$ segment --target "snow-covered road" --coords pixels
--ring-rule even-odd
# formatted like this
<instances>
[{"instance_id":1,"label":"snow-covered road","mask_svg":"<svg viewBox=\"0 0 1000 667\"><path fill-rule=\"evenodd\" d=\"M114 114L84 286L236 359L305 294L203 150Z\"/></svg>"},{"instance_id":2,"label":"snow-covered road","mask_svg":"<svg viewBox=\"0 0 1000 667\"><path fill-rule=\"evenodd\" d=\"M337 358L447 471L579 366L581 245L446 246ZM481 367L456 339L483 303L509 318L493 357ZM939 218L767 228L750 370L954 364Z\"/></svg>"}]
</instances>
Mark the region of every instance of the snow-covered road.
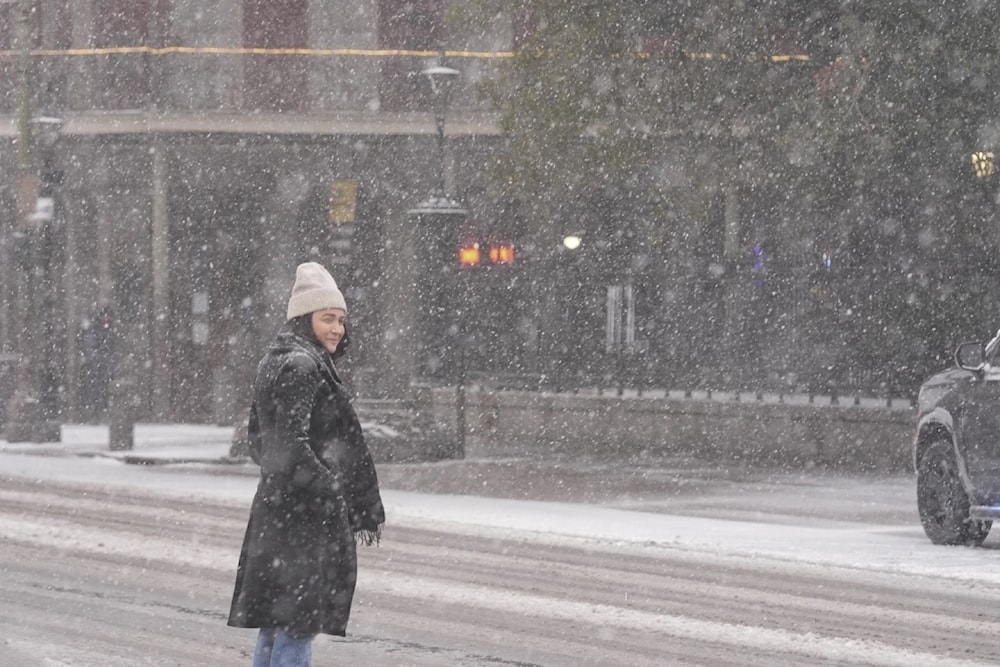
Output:
<instances>
[{"instance_id":1,"label":"snow-covered road","mask_svg":"<svg viewBox=\"0 0 1000 667\"><path fill-rule=\"evenodd\" d=\"M914 522L876 523L827 518L789 520L778 513L733 519L620 509L612 506L420 493L390 489L384 493L390 520L382 547L362 550L357 600L347 641L323 637L316 645L316 665L772 665L789 664L966 665L1000 663L1000 625L993 612L1000 602L1000 555L995 537L980 549L933 547ZM0 453L0 664L53 666L248 665L253 633L224 627L224 618L247 508L256 481L252 477L191 470L130 466L108 459L57 458ZM842 479L809 490L822 503L848 502L871 482ZM775 505L801 503L793 495Z\"/></svg>"}]
</instances>

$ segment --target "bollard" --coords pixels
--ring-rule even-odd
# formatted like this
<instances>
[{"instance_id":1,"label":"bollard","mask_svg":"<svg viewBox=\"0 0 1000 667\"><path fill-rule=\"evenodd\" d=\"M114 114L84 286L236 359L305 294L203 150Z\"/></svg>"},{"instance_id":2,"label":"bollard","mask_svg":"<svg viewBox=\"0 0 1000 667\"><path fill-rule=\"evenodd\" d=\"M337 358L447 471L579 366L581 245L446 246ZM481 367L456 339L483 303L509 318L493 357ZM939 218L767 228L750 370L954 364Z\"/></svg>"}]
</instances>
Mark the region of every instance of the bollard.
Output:
<instances>
[{"instance_id":1,"label":"bollard","mask_svg":"<svg viewBox=\"0 0 1000 667\"><path fill-rule=\"evenodd\" d=\"M250 457L250 452L248 434L251 409L247 408L241 411L240 418L234 426L234 432L230 444L229 457L235 459L245 459Z\"/></svg>"},{"instance_id":2,"label":"bollard","mask_svg":"<svg viewBox=\"0 0 1000 667\"><path fill-rule=\"evenodd\" d=\"M138 404L139 398L135 381L130 379L115 380L111 389L108 413L109 425L109 446L111 451L127 451L134 449L134 428L138 411Z\"/></svg>"},{"instance_id":3,"label":"bollard","mask_svg":"<svg viewBox=\"0 0 1000 667\"><path fill-rule=\"evenodd\" d=\"M7 404L13 396L16 384L17 356L12 354L0 354L0 430L6 426L7 418Z\"/></svg>"}]
</instances>

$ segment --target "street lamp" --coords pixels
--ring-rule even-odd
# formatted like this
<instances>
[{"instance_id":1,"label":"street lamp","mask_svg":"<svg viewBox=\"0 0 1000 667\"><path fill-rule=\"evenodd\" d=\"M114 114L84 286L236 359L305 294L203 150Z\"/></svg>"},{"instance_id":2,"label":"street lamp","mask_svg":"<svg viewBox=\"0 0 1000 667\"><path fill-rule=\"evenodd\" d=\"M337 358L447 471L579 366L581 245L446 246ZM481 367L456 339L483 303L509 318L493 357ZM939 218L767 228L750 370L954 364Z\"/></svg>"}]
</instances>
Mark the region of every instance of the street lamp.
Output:
<instances>
[{"instance_id":1,"label":"street lamp","mask_svg":"<svg viewBox=\"0 0 1000 667\"><path fill-rule=\"evenodd\" d=\"M40 356L38 363L41 431L39 438L48 441L60 440L58 388L63 375L60 354L62 350L58 335L61 319L56 317L56 297L59 292L56 283L60 272L52 267L61 261L57 259L61 244L58 220L55 216L58 186L62 180L61 172L56 165L56 148L61 136L63 121L60 117L43 115L31 119L40 153L40 191L36 206L35 231L38 238L34 276L36 281L36 311L41 318L39 329L42 338L34 347L34 352Z\"/></svg>"},{"instance_id":2,"label":"street lamp","mask_svg":"<svg viewBox=\"0 0 1000 667\"><path fill-rule=\"evenodd\" d=\"M570 233L563 238L562 245L569 250L575 250L579 249L582 243L582 233Z\"/></svg>"},{"instance_id":3,"label":"street lamp","mask_svg":"<svg viewBox=\"0 0 1000 667\"><path fill-rule=\"evenodd\" d=\"M452 90L456 81L460 74L458 70L444 66L439 63L435 65L424 69L422 73L429 78L432 96L432 105L437 132L439 168L438 192L443 199L445 192L445 159L444 155L445 117Z\"/></svg>"},{"instance_id":4,"label":"street lamp","mask_svg":"<svg viewBox=\"0 0 1000 667\"><path fill-rule=\"evenodd\" d=\"M984 178L993 175L995 170L995 157L993 152L983 151L976 151L971 154L971 159L974 170L977 177Z\"/></svg>"},{"instance_id":5,"label":"street lamp","mask_svg":"<svg viewBox=\"0 0 1000 667\"><path fill-rule=\"evenodd\" d=\"M18 362L16 387L7 410L6 439L11 442L55 442L61 439L56 392L58 380L52 368L52 358L56 350L54 330L53 289L51 282L51 265L53 261L55 195L58 173L53 167L54 150L63 123L61 119L50 116L38 116L30 119L21 138L23 145L30 147L34 138L40 151L40 160L37 164L26 159L25 164L31 164L39 171L36 178L25 172L19 175L23 210L15 237L15 270L18 275L15 316Z\"/></svg>"},{"instance_id":6,"label":"street lamp","mask_svg":"<svg viewBox=\"0 0 1000 667\"><path fill-rule=\"evenodd\" d=\"M415 256L402 267L399 289L400 308L387 308L401 320L389 323L392 330L414 332L406 340L405 347L394 341L389 355L399 354L399 364L393 360L391 373L405 373L405 377L394 379L394 384L410 385L414 375L425 380L454 380L457 386L456 403L457 457L464 456L465 424L465 389L464 318L469 317L467 289L457 272L456 252L460 247L468 214L464 207L446 194L445 163L445 118L451 94L460 72L442 64L440 58L433 64L420 71L430 83L431 103L437 134L437 180L429 195L407 212L407 231ZM420 285L421 316L413 317L411 303L416 302L413 285Z\"/></svg>"}]
</instances>

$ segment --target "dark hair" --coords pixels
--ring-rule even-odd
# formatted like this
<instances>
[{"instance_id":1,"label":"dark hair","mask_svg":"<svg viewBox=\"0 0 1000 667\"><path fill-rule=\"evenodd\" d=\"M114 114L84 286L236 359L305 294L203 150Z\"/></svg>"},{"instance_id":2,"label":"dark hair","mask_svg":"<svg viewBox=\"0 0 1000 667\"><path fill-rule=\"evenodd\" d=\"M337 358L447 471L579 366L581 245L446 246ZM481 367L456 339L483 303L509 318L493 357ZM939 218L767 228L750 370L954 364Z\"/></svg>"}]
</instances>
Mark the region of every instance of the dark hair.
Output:
<instances>
[{"instance_id":1,"label":"dark hair","mask_svg":"<svg viewBox=\"0 0 1000 667\"><path fill-rule=\"evenodd\" d=\"M322 345L315 335L312 326L312 312L295 317L288 321L288 325L294 333L321 346ZM336 350L331 356L336 361L344 355L350 346L351 341L347 327L345 326L345 332Z\"/></svg>"}]
</instances>

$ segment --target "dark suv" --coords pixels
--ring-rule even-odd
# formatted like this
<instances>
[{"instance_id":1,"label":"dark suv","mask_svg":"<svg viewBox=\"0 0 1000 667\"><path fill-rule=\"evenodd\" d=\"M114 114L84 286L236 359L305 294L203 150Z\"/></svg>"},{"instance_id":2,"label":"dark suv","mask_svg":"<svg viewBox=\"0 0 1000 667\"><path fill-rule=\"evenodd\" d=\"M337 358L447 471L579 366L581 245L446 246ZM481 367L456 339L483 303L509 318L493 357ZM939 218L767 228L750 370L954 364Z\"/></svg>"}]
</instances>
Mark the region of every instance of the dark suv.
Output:
<instances>
[{"instance_id":1,"label":"dark suv","mask_svg":"<svg viewBox=\"0 0 1000 667\"><path fill-rule=\"evenodd\" d=\"M955 353L956 366L933 376L922 385L918 398L917 421L913 444L914 465L917 472L917 497L920 520L927 535L934 544L979 545L986 539L994 519L1000 519L1000 330L989 343L973 342L960 344Z\"/></svg>"}]
</instances>

